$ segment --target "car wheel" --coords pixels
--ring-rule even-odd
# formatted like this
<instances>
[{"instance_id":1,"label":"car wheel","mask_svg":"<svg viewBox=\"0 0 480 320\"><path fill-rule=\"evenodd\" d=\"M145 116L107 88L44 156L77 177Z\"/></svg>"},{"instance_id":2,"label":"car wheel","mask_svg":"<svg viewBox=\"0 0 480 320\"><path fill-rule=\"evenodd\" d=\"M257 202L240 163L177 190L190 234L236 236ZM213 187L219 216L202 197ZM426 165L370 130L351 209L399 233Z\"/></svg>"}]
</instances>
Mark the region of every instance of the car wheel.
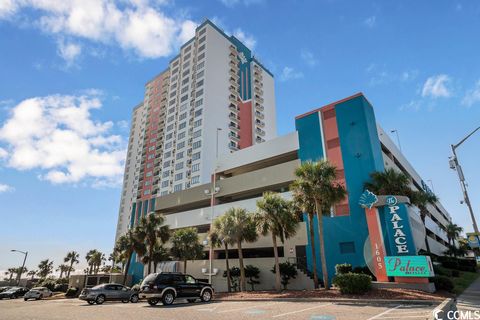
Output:
<instances>
[{"instance_id":1,"label":"car wheel","mask_svg":"<svg viewBox=\"0 0 480 320\"><path fill-rule=\"evenodd\" d=\"M104 295L100 295L96 298L95 302L100 305L104 303L105 301L105 297Z\"/></svg>"},{"instance_id":2,"label":"car wheel","mask_svg":"<svg viewBox=\"0 0 480 320\"><path fill-rule=\"evenodd\" d=\"M189 303L193 303L197 300L195 299L188 299L187 300Z\"/></svg>"},{"instance_id":3,"label":"car wheel","mask_svg":"<svg viewBox=\"0 0 480 320\"><path fill-rule=\"evenodd\" d=\"M16 295L12 295L11 294L10 299L15 299L18 297Z\"/></svg>"},{"instance_id":4,"label":"car wheel","mask_svg":"<svg viewBox=\"0 0 480 320\"><path fill-rule=\"evenodd\" d=\"M94 301L89 301L91 300L87 301L89 305L92 305L96 302Z\"/></svg>"},{"instance_id":5,"label":"car wheel","mask_svg":"<svg viewBox=\"0 0 480 320\"><path fill-rule=\"evenodd\" d=\"M24 301L27 301L28 299L29 298L24 298Z\"/></svg>"},{"instance_id":6,"label":"car wheel","mask_svg":"<svg viewBox=\"0 0 480 320\"><path fill-rule=\"evenodd\" d=\"M203 302L210 302L212 298L212 291L208 289L204 290L200 297Z\"/></svg>"},{"instance_id":7,"label":"car wheel","mask_svg":"<svg viewBox=\"0 0 480 320\"><path fill-rule=\"evenodd\" d=\"M158 298L151 298L147 300L148 304L152 306L154 306L158 304L159 300Z\"/></svg>"},{"instance_id":8,"label":"car wheel","mask_svg":"<svg viewBox=\"0 0 480 320\"><path fill-rule=\"evenodd\" d=\"M124 299L120 301L122 301L122 303L127 303L130 301L125 299Z\"/></svg>"},{"instance_id":9,"label":"car wheel","mask_svg":"<svg viewBox=\"0 0 480 320\"><path fill-rule=\"evenodd\" d=\"M139 300L139 296L135 294L131 296L130 301L132 303L137 303Z\"/></svg>"},{"instance_id":10,"label":"car wheel","mask_svg":"<svg viewBox=\"0 0 480 320\"><path fill-rule=\"evenodd\" d=\"M163 305L169 305L173 304L174 300L175 300L175 296L173 291L169 290L170 291L165 292L162 297L162 301Z\"/></svg>"}]
</instances>

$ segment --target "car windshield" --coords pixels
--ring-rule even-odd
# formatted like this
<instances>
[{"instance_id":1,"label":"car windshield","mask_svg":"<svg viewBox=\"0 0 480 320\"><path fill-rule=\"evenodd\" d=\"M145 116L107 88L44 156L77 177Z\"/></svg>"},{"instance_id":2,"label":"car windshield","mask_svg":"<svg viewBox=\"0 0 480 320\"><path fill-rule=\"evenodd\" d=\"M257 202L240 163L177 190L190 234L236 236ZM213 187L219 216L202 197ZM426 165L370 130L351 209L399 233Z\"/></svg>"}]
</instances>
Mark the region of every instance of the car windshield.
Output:
<instances>
[{"instance_id":1,"label":"car windshield","mask_svg":"<svg viewBox=\"0 0 480 320\"><path fill-rule=\"evenodd\" d=\"M104 285L102 284L100 285L95 286L91 289L100 289L104 288Z\"/></svg>"},{"instance_id":2,"label":"car windshield","mask_svg":"<svg viewBox=\"0 0 480 320\"><path fill-rule=\"evenodd\" d=\"M40 291L44 290L46 288L42 287L34 287L36 288L32 288L31 290Z\"/></svg>"},{"instance_id":3,"label":"car windshield","mask_svg":"<svg viewBox=\"0 0 480 320\"><path fill-rule=\"evenodd\" d=\"M18 288L12 288L10 289L9 289L5 292L9 293L12 292L16 292L16 291L20 289Z\"/></svg>"}]
</instances>

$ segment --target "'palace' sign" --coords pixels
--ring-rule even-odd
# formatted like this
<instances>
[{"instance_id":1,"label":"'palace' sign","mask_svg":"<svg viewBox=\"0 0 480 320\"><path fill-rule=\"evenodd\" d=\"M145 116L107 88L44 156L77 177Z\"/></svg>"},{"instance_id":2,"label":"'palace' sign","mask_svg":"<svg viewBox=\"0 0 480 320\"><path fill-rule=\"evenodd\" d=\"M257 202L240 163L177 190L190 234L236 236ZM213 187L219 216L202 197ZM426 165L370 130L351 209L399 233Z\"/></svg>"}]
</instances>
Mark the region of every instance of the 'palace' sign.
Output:
<instances>
[{"instance_id":1,"label":"'palace' sign","mask_svg":"<svg viewBox=\"0 0 480 320\"><path fill-rule=\"evenodd\" d=\"M385 261L387 276L404 277L433 277L434 275L433 267L429 256L386 256Z\"/></svg>"},{"instance_id":2,"label":"'palace' sign","mask_svg":"<svg viewBox=\"0 0 480 320\"><path fill-rule=\"evenodd\" d=\"M397 198L393 196L386 196L386 202L387 206L384 207L384 215L388 237L388 240L390 249L389 251L390 255L416 255L416 250L409 221L408 211L404 203L398 203Z\"/></svg>"}]
</instances>

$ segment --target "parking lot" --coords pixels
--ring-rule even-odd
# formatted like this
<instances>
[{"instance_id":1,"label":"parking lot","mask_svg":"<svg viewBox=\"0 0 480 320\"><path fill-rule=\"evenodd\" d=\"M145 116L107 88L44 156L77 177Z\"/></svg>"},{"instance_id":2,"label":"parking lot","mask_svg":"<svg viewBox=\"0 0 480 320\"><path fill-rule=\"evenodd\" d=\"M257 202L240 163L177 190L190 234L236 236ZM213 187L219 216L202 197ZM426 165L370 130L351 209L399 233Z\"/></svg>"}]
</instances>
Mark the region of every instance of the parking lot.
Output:
<instances>
[{"instance_id":1,"label":"parking lot","mask_svg":"<svg viewBox=\"0 0 480 320\"><path fill-rule=\"evenodd\" d=\"M145 302L123 304L114 302L91 306L84 302L76 299L62 300L25 301L21 299L0 301L0 319L11 320L42 320L67 319L71 320L110 319L155 319L182 320L189 319L202 320L261 319L332 320L336 319L355 320L410 319L430 319L435 305L417 305L385 304L379 305L367 304L352 304L298 300L294 301L214 301L210 303L186 303L179 301L168 307L160 306L151 307Z\"/></svg>"}]
</instances>

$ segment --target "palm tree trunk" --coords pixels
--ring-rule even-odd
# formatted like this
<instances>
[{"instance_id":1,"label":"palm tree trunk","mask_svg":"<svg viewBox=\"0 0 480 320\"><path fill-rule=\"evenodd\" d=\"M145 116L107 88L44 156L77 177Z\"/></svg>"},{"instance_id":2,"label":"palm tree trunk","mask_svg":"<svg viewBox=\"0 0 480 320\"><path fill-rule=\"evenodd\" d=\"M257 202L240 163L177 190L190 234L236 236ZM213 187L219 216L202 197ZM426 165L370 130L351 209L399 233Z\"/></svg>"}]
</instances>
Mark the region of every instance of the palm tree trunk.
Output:
<instances>
[{"instance_id":1,"label":"palm tree trunk","mask_svg":"<svg viewBox=\"0 0 480 320\"><path fill-rule=\"evenodd\" d=\"M72 258L69 269L67 272L67 279L69 279L70 275L73 265L73 260Z\"/></svg>"},{"instance_id":2,"label":"palm tree trunk","mask_svg":"<svg viewBox=\"0 0 480 320\"><path fill-rule=\"evenodd\" d=\"M158 264L158 262L154 261L153 265L154 267L154 271L152 272L156 272Z\"/></svg>"},{"instance_id":3,"label":"palm tree trunk","mask_svg":"<svg viewBox=\"0 0 480 320\"><path fill-rule=\"evenodd\" d=\"M313 215L309 214L308 213L309 221L309 230L311 242L311 248L312 264L312 268L314 284L314 288L317 289L319 288L319 284L317 270L316 257L315 242L314 233L313 220Z\"/></svg>"},{"instance_id":4,"label":"palm tree trunk","mask_svg":"<svg viewBox=\"0 0 480 320\"><path fill-rule=\"evenodd\" d=\"M126 264L125 271L124 269L123 285L127 284L126 283L127 278L128 274L128 270L130 265L131 257L132 259L133 252L129 254L128 257Z\"/></svg>"},{"instance_id":5,"label":"palm tree trunk","mask_svg":"<svg viewBox=\"0 0 480 320\"><path fill-rule=\"evenodd\" d=\"M61 270L60 277L59 278L61 279L63 275L63 272L65 271Z\"/></svg>"},{"instance_id":6,"label":"palm tree trunk","mask_svg":"<svg viewBox=\"0 0 480 320\"><path fill-rule=\"evenodd\" d=\"M227 282L227 286L228 292L231 292L231 283L230 274L229 261L228 244L229 243L225 242L225 260L226 266Z\"/></svg>"},{"instance_id":7,"label":"palm tree trunk","mask_svg":"<svg viewBox=\"0 0 480 320\"><path fill-rule=\"evenodd\" d=\"M240 291L242 291L242 292L246 290L246 286L245 273L243 259L243 254L241 245L241 241L237 241L238 251L239 260L240 270Z\"/></svg>"},{"instance_id":8,"label":"palm tree trunk","mask_svg":"<svg viewBox=\"0 0 480 320\"><path fill-rule=\"evenodd\" d=\"M274 253L275 265L275 287L276 291L281 291L281 283L280 270L279 263L278 250L276 237L274 233L272 233L272 237Z\"/></svg>"},{"instance_id":9,"label":"palm tree trunk","mask_svg":"<svg viewBox=\"0 0 480 320\"><path fill-rule=\"evenodd\" d=\"M148 263L148 274L151 274L151 265L153 254L153 250L152 246L150 251L149 249L149 254L148 258L149 256Z\"/></svg>"},{"instance_id":10,"label":"palm tree trunk","mask_svg":"<svg viewBox=\"0 0 480 320\"><path fill-rule=\"evenodd\" d=\"M420 210L421 219L425 229L425 240L426 250L429 255L431 253L428 241L428 238L427 231L425 222L426 216L425 210L421 209Z\"/></svg>"},{"instance_id":11,"label":"palm tree trunk","mask_svg":"<svg viewBox=\"0 0 480 320\"><path fill-rule=\"evenodd\" d=\"M186 275L187 271L187 260L184 260L184 272Z\"/></svg>"},{"instance_id":12,"label":"palm tree trunk","mask_svg":"<svg viewBox=\"0 0 480 320\"><path fill-rule=\"evenodd\" d=\"M322 212L321 207L317 200L315 201L317 212L317 224L319 236L320 251L322 268L323 280L325 289L328 290L329 288L328 273L326 260L325 249L324 241L323 226L323 216Z\"/></svg>"}]
</instances>

